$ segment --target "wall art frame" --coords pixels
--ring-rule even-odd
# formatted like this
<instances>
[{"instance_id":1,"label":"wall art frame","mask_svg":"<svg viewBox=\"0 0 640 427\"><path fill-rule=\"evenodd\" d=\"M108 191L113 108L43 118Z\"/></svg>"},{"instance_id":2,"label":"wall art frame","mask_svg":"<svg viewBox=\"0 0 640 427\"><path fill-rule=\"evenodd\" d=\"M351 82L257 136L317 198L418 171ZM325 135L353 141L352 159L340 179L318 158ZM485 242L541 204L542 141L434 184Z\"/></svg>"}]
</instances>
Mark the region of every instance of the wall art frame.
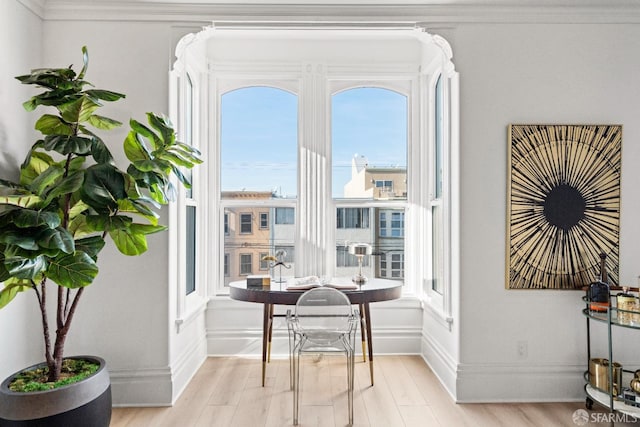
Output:
<instances>
[{"instance_id":1,"label":"wall art frame","mask_svg":"<svg viewBox=\"0 0 640 427\"><path fill-rule=\"evenodd\" d=\"M541 289L574 290L581 289L599 277L600 253L606 254L607 282L612 285L619 284L619 243L622 125L510 124L508 130L508 176L506 289Z\"/></svg>"}]
</instances>

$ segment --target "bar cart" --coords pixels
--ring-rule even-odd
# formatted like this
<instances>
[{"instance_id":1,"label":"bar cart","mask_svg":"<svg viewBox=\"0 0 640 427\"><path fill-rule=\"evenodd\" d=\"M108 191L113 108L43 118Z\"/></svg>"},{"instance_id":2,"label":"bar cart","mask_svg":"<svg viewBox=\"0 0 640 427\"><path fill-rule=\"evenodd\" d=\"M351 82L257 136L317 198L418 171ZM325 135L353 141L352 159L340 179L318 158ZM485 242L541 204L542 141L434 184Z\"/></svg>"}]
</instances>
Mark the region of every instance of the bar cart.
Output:
<instances>
[{"instance_id":1,"label":"bar cart","mask_svg":"<svg viewBox=\"0 0 640 427\"><path fill-rule=\"evenodd\" d=\"M586 318L587 338L587 350L588 370L584 372L586 400L586 408L591 410L595 402L611 411L629 415L640 421L640 369L636 370L625 369L620 365L614 362L613 353L614 346L612 338L612 330L619 327L640 330L640 312L628 310L613 303L619 290L623 292L623 288L611 286L609 290L609 298L610 304L605 308L595 306L587 293L583 298L585 305L583 312ZM591 321L604 323L606 327L608 359L592 358L591 351ZM631 389L630 385L637 377L638 383L638 390ZM630 291L638 292L638 288L629 288Z\"/></svg>"}]
</instances>

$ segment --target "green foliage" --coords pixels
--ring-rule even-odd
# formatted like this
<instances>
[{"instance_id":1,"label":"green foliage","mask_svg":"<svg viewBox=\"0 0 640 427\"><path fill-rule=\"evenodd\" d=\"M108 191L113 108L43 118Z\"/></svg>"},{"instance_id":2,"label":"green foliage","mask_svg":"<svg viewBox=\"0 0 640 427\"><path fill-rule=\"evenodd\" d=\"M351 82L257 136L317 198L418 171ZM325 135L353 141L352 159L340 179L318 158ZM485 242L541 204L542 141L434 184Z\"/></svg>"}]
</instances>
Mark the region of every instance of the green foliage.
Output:
<instances>
[{"instance_id":1,"label":"green foliage","mask_svg":"<svg viewBox=\"0 0 640 427\"><path fill-rule=\"evenodd\" d=\"M60 387L80 381L94 374L99 368L99 364L89 361L81 359L64 359L62 366L62 374L60 380L53 382L48 381L49 373L49 369L45 366L34 369L21 372L12 380L9 386L10 391L21 392L44 391Z\"/></svg>"},{"instance_id":2,"label":"green foliage","mask_svg":"<svg viewBox=\"0 0 640 427\"><path fill-rule=\"evenodd\" d=\"M95 88L85 78L88 65L88 51L83 47L83 66L79 74L71 68L49 68L32 70L30 74L15 77L21 82L44 90L22 104L28 112L42 106L49 108L34 124L43 137L34 143L21 166L19 183L0 179L0 283L0 309L8 304L19 292L37 287L48 279L63 287L74 289L90 285L98 273L97 260L107 238L111 238L118 250L125 255L139 255L147 250L147 235L166 229L158 224L159 207L172 199L175 191L172 175L184 186L189 187L190 183L183 171L201 163L199 151L178 141L173 126L166 117L148 112L145 123L131 119L130 130L123 143L124 152L130 163L124 171L117 166L109 149L96 132L108 131L122 125L119 121L97 114L104 103L125 99L125 94Z\"/></svg>"}]
</instances>

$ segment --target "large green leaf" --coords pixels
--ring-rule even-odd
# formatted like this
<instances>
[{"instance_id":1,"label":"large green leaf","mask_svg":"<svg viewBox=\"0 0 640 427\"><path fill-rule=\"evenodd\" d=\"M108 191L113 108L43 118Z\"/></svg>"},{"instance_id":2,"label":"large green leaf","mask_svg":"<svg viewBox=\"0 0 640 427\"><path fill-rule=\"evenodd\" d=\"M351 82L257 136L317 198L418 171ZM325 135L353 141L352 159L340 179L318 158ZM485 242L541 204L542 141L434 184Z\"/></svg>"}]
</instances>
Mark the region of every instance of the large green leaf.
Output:
<instances>
[{"instance_id":1,"label":"large green leaf","mask_svg":"<svg viewBox=\"0 0 640 427\"><path fill-rule=\"evenodd\" d=\"M150 145L152 150L156 150L162 146L162 142L156 133L151 130L151 129L135 119L130 119L130 126L133 132L136 133L139 140L144 146L145 139Z\"/></svg>"},{"instance_id":2,"label":"large green leaf","mask_svg":"<svg viewBox=\"0 0 640 427\"><path fill-rule=\"evenodd\" d=\"M57 284L69 288L77 288L86 286L92 283L98 272L98 267L92 258L84 252L78 251L70 255L65 255L50 261L49 267L47 271L47 276Z\"/></svg>"},{"instance_id":3,"label":"large green leaf","mask_svg":"<svg viewBox=\"0 0 640 427\"><path fill-rule=\"evenodd\" d=\"M74 79L76 76L75 71L71 68L41 68L37 69L32 69L30 74L15 77L24 84L32 84L51 89L59 88L59 87L64 86L65 82Z\"/></svg>"},{"instance_id":4,"label":"large green leaf","mask_svg":"<svg viewBox=\"0 0 640 427\"><path fill-rule=\"evenodd\" d=\"M11 276L21 279L33 279L47 268L47 263L46 258L44 255L24 250L14 246L13 246L5 250L5 267Z\"/></svg>"},{"instance_id":5,"label":"large green leaf","mask_svg":"<svg viewBox=\"0 0 640 427\"><path fill-rule=\"evenodd\" d=\"M126 95L112 91L95 89L85 90L85 94L93 98L111 102L112 101L116 101L122 98L126 98Z\"/></svg>"},{"instance_id":6,"label":"large green leaf","mask_svg":"<svg viewBox=\"0 0 640 427\"><path fill-rule=\"evenodd\" d=\"M98 254L103 248L105 245L105 240L100 236L93 236L76 240L75 244L76 250L81 251L85 253L95 260Z\"/></svg>"},{"instance_id":7,"label":"large green leaf","mask_svg":"<svg viewBox=\"0 0 640 427\"><path fill-rule=\"evenodd\" d=\"M106 163L113 164L114 160L112 155L110 151L106 145L100 138L94 137L93 142L91 149L91 154L96 162L101 164Z\"/></svg>"},{"instance_id":8,"label":"large green leaf","mask_svg":"<svg viewBox=\"0 0 640 427\"><path fill-rule=\"evenodd\" d=\"M99 129L104 130L108 130L113 129L122 125L122 123L116 120L106 117L94 114L88 118L88 122L93 126Z\"/></svg>"},{"instance_id":9,"label":"large green leaf","mask_svg":"<svg viewBox=\"0 0 640 427\"><path fill-rule=\"evenodd\" d=\"M6 230L2 230L2 233L0 233L0 243L8 245L14 245L26 250L30 250L34 251L39 249L36 239L32 234L19 229L10 229Z\"/></svg>"},{"instance_id":10,"label":"large green leaf","mask_svg":"<svg viewBox=\"0 0 640 427\"><path fill-rule=\"evenodd\" d=\"M77 99L59 106L58 107L62 117L67 123L78 123L87 121L90 117L100 105L87 96L84 96Z\"/></svg>"},{"instance_id":11,"label":"large green leaf","mask_svg":"<svg viewBox=\"0 0 640 427\"><path fill-rule=\"evenodd\" d=\"M168 228L163 225L157 225L147 224L133 223L130 227L131 232L135 234L141 233L146 235L164 231Z\"/></svg>"},{"instance_id":12,"label":"large green leaf","mask_svg":"<svg viewBox=\"0 0 640 427\"><path fill-rule=\"evenodd\" d=\"M149 112L147 116L148 121L152 128L158 131L163 144L157 147L159 149L166 145L170 145L174 143L175 139L175 131L173 126L171 122L168 117Z\"/></svg>"},{"instance_id":13,"label":"large green leaf","mask_svg":"<svg viewBox=\"0 0 640 427\"><path fill-rule=\"evenodd\" d=\"M126 194L124 185L125 181L122 173L113 166L109 164L99 164L89 167L86 171L85 181L82 187L82 200L100 213L105 213L117 210L117 200L126 198Z\"/></svg>"},{"instance_id":14,"label":"large green leaf","mask_svg":"<svg viewBox=\"0 0 640 427\"><path fill-rule=\"evenodd\" d=\"M75 239L79 239L92 234L96 232L91 226L87 224L85 215L78 215L70 221L67 228L69 232L73 235Z\"/></svg>"},{"instance_id":15,"label":"large green leaf","mask_svg":"<svg viewBox=\"0 0 640 427\"><path fill-rule=\"evenodd\" d=\"M119 212L124 213L128 213L140 215L149 221L152 225L157 225L159 216L159 214L154 211L143 203L139 202L144 199L131 200L133 199L128 199L119 201Z\"/></svg>"},{"instance_id":16,"label":"large green leaf","mask_svg":"<svg viewBox=\"0 0 640 427\"><path fill-rule=\"evenodd\" d=\"M0 205L4 204L16 206L24 208L37 208L43 206L43 201L40 197L30 194L26 194L22 195L18 195L0 196Z\"/></svg>"},{"instance_id":17,"label":"large green leaf","mask_svg":"<svg viewBox=\"0 0 640 427\"><path fill-rule=\"evenodd\" d=\"M85 217L87 225L92 231L97 232L124 229L128 228L133 221L130 217L123 215L116 215L112 216L105 214L103 215L86 215Z\"/></svg>"},{"instance_id":18,"label":"large green leaf","mask_svg":"<svg viewBox=\"0 0 640 427\"><path fill-rule=\"evenodd\" d=\"M54 212L25 209L19 209L14 215L14 224L18 227L23 228L36 227L45 225L49 228L55 228L61 225L61 220L58 214Z\"/></svg>"},{"instance_id":19,"label":"large green leaf","mask_svg":"<svg viewBox=\"0 0 640 427\"><path fill-rule=\"evenodd\" d=\"M45 137L44 146L47 150L55 151L63 155L67 155L73 153L82 156L90 154L93 144L93 139L79 136L67 135L59 135L49 135Z\"/></svg>"},{"instance_id":20,"label":"large green leaf","mask_svg":"<svg viewBox=\"0 0 640 427\"><path fill-rule=\"evenodd\" d=\"M81 200L80 200L73 202L69 210L69 218L72 219L76 218L79 215L89 209L89 205L88 205Z\"/></svg>"},{"instance_id":21,"label":"large green leaf","mask_svg":"<svg viewBox=\"0 0 640 427\"><path fill-rule=\"evenodd\" d=\"M79 170L74 173L64 178L54 187L46 194L45 204L49 204L53 199L61 195L72 193L80 189L84 181L84 170Z\"/></svg>"},{"instance_id":22,"label":"large green leaf","mask_svg":"<svg viewBox=\"0 0 640 427\"><path fill-rule=\"evenodd\" d=\"M35 125L36 130L38 130L45 135L73 135L73 128L70 124L65 122L59 117L54 115L48 114L44 114L38 120Z\"/></svg>"},{"instance_id":23,"label":"large green leaf","mask_svg":"<svg viewBox=\"0 0 640 427\"><path fill-rule=\"evenodd\" d=\"M37 237L38 245L44 248L51 249L57 249L68 254L73 253L75 250L74 238L66 229L59 227L54 229L46 229L39 233Z\"/></svg>"},{"instance_id":24,"label":"large green leaf","mask_svg":"<svg viewBox=\"0 0 640 427\"><path fill-rule=\"evenodd\" d=\"M40 196L43 196L44 191L54 183L64 174L64 169L61 167L56 165L52 165L39 175L32 181L28 187L34 193Z\"/></svg>"},{"instance_id":25,"label":"large green leaf","mask_svg":"<svg viewBox=\"0 0 640 427\"><path fill-rule=\"evenodd\" d=\"M11 278L11 276L7 270L5 264L5 257L4 253L6 246L2 244L0 244L0 283L4 282Z\"/></svg>"},{"instance_id":26,"label":"large green leaf","mask_svg":"<svg viewBox=\"0 0 640 427\"><path fill-rule=\"evenodd\" d=\"M112 230L109 233L119 251L126 255L133 256L143 254L147 249L147 241L144 233L135 232L128 228Z\"/></svg>"},{"instance_id":27,"label":"large green leaf","mask_svg":"<svg viewBox=\"0 0 640 427\"><path fill-rule=\"evenodd\" d=\"M44 145L44 140L39 140L32 149L21 166L20 177L20 182L22 185L26 185L30 183L53 164L56 162L46 153L34 150Z\"/></svg>"},{"instance_id":28,"label":"large green leaf","mask_svg":"<svg viewBox=\"0 0 640 427\"><path fill-rule=\"evenodd\" d=\"M138 136L134 131L130 131L126 138L124 142L124 148L125 154L130 161L133 162L149 161L151 157L150 158L150 154L144 145L139 141Z\"/></svg>"},{"instance_id":29,"label":"large green leaf","mask_svg":"<svg viewBox=\"0 0 640 427\"><path fill-rule=\"evenodd\" d=\"M82 50L83 56L83 66L79 74L78 75L78 79L83 79L85 75L88 68L89 57L88 54L88 50L86 46L83 46L81 50Z\"/></svg>"},{"instance_id":30,"label":"large green leaf","mask_svg":"<svg viewBox=\"0 0 640 427\"><path fill-rule=\"evenodd\" d=\"M26 285L25 285L23 281L19 281L14 283L5 283L4 288L0 292L0 309L5 306L14 299L17 294L18 293L26 290L30 288Z\"/></svg>"}]
</instances>

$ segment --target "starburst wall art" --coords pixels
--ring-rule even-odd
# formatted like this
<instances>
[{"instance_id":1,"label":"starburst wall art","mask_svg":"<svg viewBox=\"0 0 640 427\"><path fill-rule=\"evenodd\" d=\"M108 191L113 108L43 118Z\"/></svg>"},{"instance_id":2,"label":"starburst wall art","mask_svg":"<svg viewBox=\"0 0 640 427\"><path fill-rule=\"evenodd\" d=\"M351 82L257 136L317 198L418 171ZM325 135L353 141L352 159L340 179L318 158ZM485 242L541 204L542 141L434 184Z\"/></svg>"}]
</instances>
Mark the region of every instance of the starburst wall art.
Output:
<instances>
[{"instance_id":1,"label":"starburst wall art","mask_svg":"<svg viewBox=\"0 0 640 427\"><path fill-rule=\"evenodd\" d=\"M607 281L612 285L618 285L620 194L622 126L618 125L509 125L509 159L507 233L507 289L580 289L600 277L600 254L606 254Z\"/></svg>"}]
</instances>

